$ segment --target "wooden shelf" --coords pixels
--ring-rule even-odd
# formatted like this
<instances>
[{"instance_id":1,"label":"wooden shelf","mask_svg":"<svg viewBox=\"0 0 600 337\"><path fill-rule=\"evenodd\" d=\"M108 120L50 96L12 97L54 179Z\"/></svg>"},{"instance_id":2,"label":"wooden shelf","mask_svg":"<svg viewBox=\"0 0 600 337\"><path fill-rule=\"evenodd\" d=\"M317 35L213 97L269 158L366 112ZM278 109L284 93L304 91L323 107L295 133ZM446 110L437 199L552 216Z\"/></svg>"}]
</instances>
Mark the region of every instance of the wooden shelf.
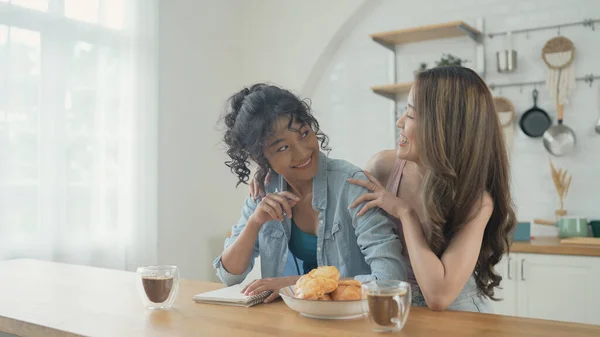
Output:
<instances>
[{"instance_id":1,"label":"wooden shelf","mask_svg":"<svg viewBox=\"0 0 600 337\"><path fill-rule=\"evenodd\" d=\"M408 93L413 85L413 82L406 82L404 83L399 83L387 85L372 86L371 88L373 92L388 98L395 100L395 96L400 93Z\"/></svg>"},{"instance_id":2,"label":"wooden shelf","mask_svg":"<svg viewBox=\"0 0 600 337\"><path fill-rule=\"evenodd\" d=\"M482 33L478 30L461 21L453 21L453 22L417 27L400 30L391 31L372 34L370 36L373 40L389 48L396 45L412 43L430 40L467 36L476 41L480 41Z\"/></svg>"},{"instance_id":3,"label":"wooden shelf","mask_svg":"<svg viewBox=\"0 0 600 337\"><path fill-rule=\"evenodd\" d=\"M396 46L400 45L432 40L459 37L464 36L468 37L477 43L478 65L483 65L483 61L479 58L484 56L482 40L483 36L481 31L469 25L462 21L451 21L453 22L409 28L405 29L371 34L370 37L376 42L392 51L394 59L393 66L390 71L395 74L396 72ZM386 85L372 86L371 90L375 93L395 101L397 94L408 93L414 82L405 82ZM478 21L477 27L483 27L483 20ZM480 69L480 74L484 71Z\"/></svg>"}]
</instances>

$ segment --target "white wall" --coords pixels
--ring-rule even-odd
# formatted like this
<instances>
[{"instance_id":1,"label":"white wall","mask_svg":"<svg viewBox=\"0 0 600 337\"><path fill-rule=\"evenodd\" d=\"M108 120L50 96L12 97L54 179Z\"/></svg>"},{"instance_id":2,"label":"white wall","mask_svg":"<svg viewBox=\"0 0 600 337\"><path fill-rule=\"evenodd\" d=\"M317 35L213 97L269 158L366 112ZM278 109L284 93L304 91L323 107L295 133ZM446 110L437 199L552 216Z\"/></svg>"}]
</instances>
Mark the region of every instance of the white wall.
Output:
<instances>
[{"instance_id":1,"label":"white wall","mask_svg":"<svg viewBox=\"0 0 600 337\"><path fill-rule=\"evenodd\" d=\"M179 264L184 277L206 280L215 280L211 262L222 249L223 240L232 226L238 219L247 190L245 184L235 189L236 178L223 163L227 158L220 143L221 133L215 127L219 113L230 94L247 84L267 79L300 92L316 62L326 60L323 56L325 49L331 52L336 49L330 43L345 21L363 0L308 1L180 0L160 1L160 109L159 132L159 232L158 239L159 263Z\"/></svg>"},{"instance_id":2,"label":"white wall","mask_svg":"<svg viewBox=\"0 0 600 337\"><path fill-rule=\"evenodd\" d=\"M344 24L366 1L362 0L331 0L327 1L317 0L288 1L272 0L245 1L244 11L243 60L244 80L249 83L264 81L272 82L293 90L301 91L309 75L319 58L327 49L338 31ZM379 0L372 0L374 4Z\"/></svg>"},{"instance_id":3,"label":"white wall","mask_svg":"<svg viewBox=\"0 0 600 337\"><path fill-rule=\"evenodd\" d=\"M320 112L319 120L332 139L332 156L344 158L362 166L370 156L383 148L393 147L390 125L389 100L374 94L368 89L371 85L388 84L388 51L368 38L370 33L463 19L472 26L479 17L485 18L485 31L491 32L568 22L600 17L600 2L595 0L577 0L576 4L557 0L457 0L453 1L425 0L410 3L388 0L381 3L344 42L323 74L313 96L313 104ZM556 166L567 168L574 176L565 207L569 213L600 219L600 136L593 132L593 125L600 113L600 82L596 82L591 90L585 83L578 83L571 97L572 104L565 109L565 124L573 128L578 138L577 152L563 158L552 158ZM527 138L516 125L512 157L513 191L520 221L528 221L538 217L553 219L554 210L558 208L558 199L551 179L547 153L540 140ZM557 31L530 32L528 40L524 35L514 36L514 46L519 54L519 67L516 73L508 75L497 74L495 67L495 52L503 47L504 42L502 38L486 39L487 82L500 83L518 81L545 80L546 68L540 58L542 47ZM398 48L398 81L412 81L414 71L422 60L432 65L445 51L472 60L476 57L474 45L467 37L407 45ZM561 34L573 40L577 51L575 69L578 76L590 73L600 74L600 30L578 27L562 28ZM531 88L525 88L521 94L519 88L502 89L502 95L513 101L519 114L532 106ZM540 88L540 100L538 104L554 117L556 110L550 102L547 88ZM552 228L537 227L533 230L535 235L556 233Z\"/></svg>"},{"instance_id":4,"label":"white wall","mask_svg":"<svg viewBox=\"0 0 600 337\"><path fill-rule=\"evenodd\" d=\"M216 128L217 119L227 97L242 84L240 77L242 67L240 38L241 20L240 2L231 0L211 1L160 1L160 107L159 130L159 226L158 241L159 263L178 264L184 277L208 280L214 274L211 263L215 249L219 250L231 224L235 223L239 214L239 205L245 194L243 189L234 190L235 179L223 163L226 158L219 144L221 135Z\"/></svg>"}]
</instances>

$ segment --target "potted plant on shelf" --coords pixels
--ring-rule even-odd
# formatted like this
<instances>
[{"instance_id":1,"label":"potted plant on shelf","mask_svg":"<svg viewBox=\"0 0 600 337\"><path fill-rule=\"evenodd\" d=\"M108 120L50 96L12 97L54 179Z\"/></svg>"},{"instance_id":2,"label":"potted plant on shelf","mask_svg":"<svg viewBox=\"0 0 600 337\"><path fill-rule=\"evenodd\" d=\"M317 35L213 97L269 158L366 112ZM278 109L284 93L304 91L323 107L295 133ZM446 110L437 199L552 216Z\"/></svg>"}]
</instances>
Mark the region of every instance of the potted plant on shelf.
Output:
<instances>
[{"instance_id":1,"label":"potted plant on shelf","mask_svg":"<svg viewBox=\"0 0 600 337\"><path fill-rule=\"evenodd\" d=\"M442 54L442 58L438 61L436 61L436 65L437 67L446 66L462 66L464 62L465 63L469 61L465 59L461 59L450 54Z\"/></svg>"},{"instance_id":2,"label":"potted plant on shelf","mask_svg":"<svg viewBox=\"0 0 600 337\"><path fill-rule=\"evenodd\" d=\"M420 67L414 71L414 76L416 79L416 77L419 73L424 71L427 70L427 63L421 62L420 65Z\"/></svg>"}]
</instances>

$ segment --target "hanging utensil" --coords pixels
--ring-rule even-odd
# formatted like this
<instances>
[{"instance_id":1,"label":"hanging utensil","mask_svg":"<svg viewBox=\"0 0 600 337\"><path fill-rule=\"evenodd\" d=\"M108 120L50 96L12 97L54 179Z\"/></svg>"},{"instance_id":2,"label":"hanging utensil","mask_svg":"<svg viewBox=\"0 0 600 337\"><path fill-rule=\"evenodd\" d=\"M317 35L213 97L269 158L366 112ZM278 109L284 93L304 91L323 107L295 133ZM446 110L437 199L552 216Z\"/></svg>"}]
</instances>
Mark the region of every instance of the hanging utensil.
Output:
<instances>
[{"instance_id":1,"label":"hanging utensil","mask_svg":"<svg viewBox=\"0 0 600 337\"><path fill-rule=\"evenodd\" d=\"M513 50L512 45L512 33L508 31L506 41L507 39L508 49L499 51L496 53L497 63L497 72L502 73L515 72L517 65L517 54L516 50Z\"/></svg>"},{"instance_id":2,"label":"hanging utensil","mask_svg":"<svg viewBox=\"0 0 600 337\"><path fill-rule=\"evenodd\" d=\"M546 112L537 106L538 90L534 88L532 95L534 104L533 107L524 112L520 119L519 124L520 128L527 136L535 138L542 136L546 130L550 127L552 123L550 118Z\"/></svg>"},{"instance_id":3,"label":"hanging utensil","mask_svg":"<svg viewBox=\"0 0 600 337\"><path fill-rule=\"evenodd\" d=\"M510 158L512 152L513 142L513 136L514 130L513 123L515 115L515 109L513 103L505 97L493 97L494 104L500 123L502 127L507 155Z\"/></svg>"},{"instance_id":4,"label":"hanging utensil","mask_svg":"<svg viewBox=\"0 0 600 337\"><path fill-rule=\"evenodd\" d=\"M499 118L502 127L506 127L511 125L514 119L515 113L515 109L513 103L505 97L498 96L493 98L495 108Z\"/></svg>"},{"instance_id":5,"label":"hanging utensil","mask_svg":"<svg viewBox=\"0 0 600 337\"><path fill-rule=\"evenodd\" d=\"M575 81L573 61L575 54L575 49L573 43L565 37L560 36L550 39L544 46L542 52L542 59L549 68L547 80L547 86L553 99L555 100L557 105L564 105L568 104L568 97L575 85Z\"/></svg>"},{"instance_id":6,"label":"hanging utensil","mask_svg":"<svg viewBox=\"0 0 600 337\"><path fill-rule=\"evenodd\" d=\"M576 142L576 138L573 130L563 124L563 105L558 105L558 124L548 129L543 136L543 144L548 152L556 156L561 156L570 152L574 149Z\"/></svg>"},{"instance_id":7,"label":"hanging utensil","mask_svg":"<svg viewBox=\"0 0 600 337\"><path fill-rule=\"evenodd\" d=\"M574 86L575 80L573 67L574 51L574 45L569 39L559 36L548 41L545 45L542 51L542 58L549 69L547 83L552 97L555 99L558 113L558 125L549 128L544 134L544 138L543 143L548 152L559 157L573 151L576 141L574 132L568 127L563 125L564 105L569 103L567 98Z\"/></svg>"}]
</instances>

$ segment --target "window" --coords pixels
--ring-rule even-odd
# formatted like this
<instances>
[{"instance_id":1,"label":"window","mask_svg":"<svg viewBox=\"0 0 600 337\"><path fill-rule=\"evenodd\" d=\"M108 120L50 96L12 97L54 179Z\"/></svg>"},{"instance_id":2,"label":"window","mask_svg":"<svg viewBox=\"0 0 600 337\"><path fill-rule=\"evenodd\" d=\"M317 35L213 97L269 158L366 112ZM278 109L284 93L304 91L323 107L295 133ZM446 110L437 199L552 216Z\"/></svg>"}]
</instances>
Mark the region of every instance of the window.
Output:
<instances>
[{"instance_id":1,"label":"window","mask_svg":"<svg viewBox=\"0 0 600 337\"><path fill-rule=\"evenodd\" d=\"M48 9L48 1L50 0L10 0L6 1L4 2L9 2L14 5L36 10L43 11L47 11Z\"/></svg>"},{"instance_id":2,"label":"window","mask_svg":"<svg viewBox=\"0 0 600 337\"><path fill-rule=\"evenodd\" d=\"M152 190L153 176L146 174L148 181L135 180L141 168L152 171L152 163L146 161L155 149L146 145L152 133L156 104L149 102L144 90L153 90L148 84L156 71L151 48L144 48L152 42L148 27L140 27L132 19L139 7L144 6L143 14L156 6L156 1L148 0L0 0L0 12L9 13L0 18L0 258L31 257L131 269L138 261L130 261L131 256L152 256L152 248L136 247L135 236L152 229L152 200L144 189ZM140 97L144 97L144 112L138 111ZM144 40L135 32L144 30ZM144 152L140 152L139 144L144 144ZM142 72L145 78L142 86L140 78Z\"/></svg>"}]
</instances>

